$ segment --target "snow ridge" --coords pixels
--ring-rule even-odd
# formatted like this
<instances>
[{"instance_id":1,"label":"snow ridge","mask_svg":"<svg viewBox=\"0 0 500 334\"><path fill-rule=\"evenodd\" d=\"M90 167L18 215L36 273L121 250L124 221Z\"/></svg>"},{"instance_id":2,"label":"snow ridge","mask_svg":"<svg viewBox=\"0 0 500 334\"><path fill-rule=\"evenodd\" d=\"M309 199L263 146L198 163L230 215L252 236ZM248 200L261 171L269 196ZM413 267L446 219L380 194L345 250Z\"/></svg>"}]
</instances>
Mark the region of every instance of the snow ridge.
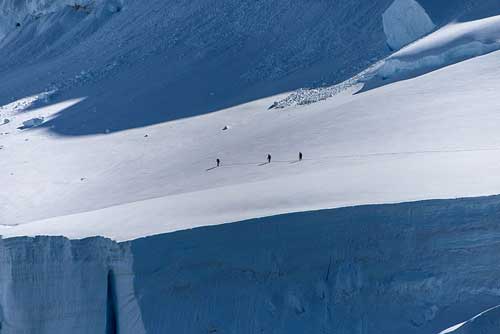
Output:
<instances>
[{"instance_id":1,"label":"snow ridge","mask_svg":"<svg viewBox=\"0 0 500 334\"><path fill-rule=\"evenodd\" d=\"M404 78L413 75L417 75L471 58L483 55L500 49L500 16L493 17L467 22L450 24L401 50L388 58L378 71L377 76L387 79Z\"/></svg>"},{"instance_id":2,"label":"snow ridge","mask_svg":"<svg viewBox=\"0 0 500 334\"><path fill-rule=\"evenodd\" d=\"M500 325L500 305L499 305L482 312L469 320L451 327L439 333L440 334L447 334L451 333L456 334L479 333L484 333L484 334L497 332Z\"/></svg>"}]
</instances>

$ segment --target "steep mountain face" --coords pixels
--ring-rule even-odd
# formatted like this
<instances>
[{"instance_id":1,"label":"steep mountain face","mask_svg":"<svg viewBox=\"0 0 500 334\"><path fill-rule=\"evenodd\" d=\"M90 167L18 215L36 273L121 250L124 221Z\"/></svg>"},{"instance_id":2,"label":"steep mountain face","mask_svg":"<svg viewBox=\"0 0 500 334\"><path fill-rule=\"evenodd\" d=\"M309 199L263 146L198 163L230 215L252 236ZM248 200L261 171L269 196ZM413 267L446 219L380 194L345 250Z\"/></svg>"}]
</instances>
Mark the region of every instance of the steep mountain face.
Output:
<instances>
[{"instance_id":1,"label":"steep mountain face","mask_svg":"<svg viewBox=\"0 0 500 334\"><path fill-rule=\"evenodd\" d=\"M0 72L4 79L0 87L0 105L48 91L54 92L52 102L87 96L86 101L69 109L47 124L55 132L68 135L91 134L122 130L210 112L302 87L320 87L345 80L396 49L453 20L477 13L486 16L499 0L438 1L386 0L376 2L363 0L334 2L321 0L244 1L220 0L215 2L191 1L129 0L69 1L22 1L6 0L0 6Z\"/></svg>"},{"instance_id":2,"label":"steep mountain face","mask_svg":"<svg viewBox=\"0 0 500 334\"><path fill-rule=\"evenodd\" d=\"M63 5L60 9L37 18L28 16L21 27L11 29L0 46L1 67L10 84L1 87L0 104L54 89L59 100L75 97L89 96L84 103L65 112L49 125L55 125L54 131L70 135L101 133L107 129L114 131L205 113L303 86L316 86L345 79L388 53L380 16L391 1L386 0L375 3L361 0L345 2L288 0L284 1L182 1L178 2L153 0L146 3L142 1L126 1L119 12L99 10L99 2L82 11ZM27 64L37 64L27 78L24 69Z\"/></svg>"}]
</instances>

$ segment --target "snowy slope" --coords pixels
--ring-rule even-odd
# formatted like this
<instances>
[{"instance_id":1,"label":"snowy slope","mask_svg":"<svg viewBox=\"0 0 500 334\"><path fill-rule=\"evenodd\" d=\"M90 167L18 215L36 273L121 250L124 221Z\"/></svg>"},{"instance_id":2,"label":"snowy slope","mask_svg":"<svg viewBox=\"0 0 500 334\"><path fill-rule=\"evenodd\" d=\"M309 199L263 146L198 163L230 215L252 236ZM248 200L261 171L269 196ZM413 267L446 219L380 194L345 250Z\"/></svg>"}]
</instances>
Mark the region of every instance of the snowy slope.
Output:
<instances>
[{"instance_id":1,"label":"snowy slope","mask_svg":"<svg viewBox=\"0 0 500 334\"><path fill-rule=\"evenodd\" d=\"M6 159L1 161L2 169L14 174L5 176L2 195L3 203L9 203L1 213L5 223L23 225L5 229L4 235L35 234L63 234L75 237L100 234L123 240L143 235L280 213L368 203L396 202L437 197L444 198L497 193L499 186L497 154L500 147L497 89L500 76L498 70L499 53L493 53L414 79L400 82L353 96L348 91L329 100L304 107L281 110L267 110L269 99L204 116L121 133L70 139L47 136L45 130L22 132L9 138L1 152ZM267 152L274 154L274 164L261 166ZM222 168L210 170L216 157L222 157ZM305 161L293 164L300 149L305 153ZM54 218L24 225L31 221L50 217ZM226 125L230 127L227 131L220 130ZM115 229L118 224L127 228ZM89 213L73 215L82 211Z\"/></svg>"},{"instance_id":2,"label":"snowy slope","mask_svg":"<svg viewBox=\"0 0 500 334\"><path fill-rule=\"evenodd\" d=\"M154 1L145 6L143 2L129 1L118 11L107 2L96 2L87 14L62 3L43 12L43 16L9 32L0 51L5 56L0 95L1 170L0 215L1 232L4 236L46 234L79 237L102 235L120 240L190 228L276 214L362 204L495 194L498 188L496 153L500 146L497 124L498 53L470 60L412 80L403 81L354 95L365 84L365 89L396 63L409 62L400 69L430 70L427 58L444 60L431 66L445 66L463 59L463 55L455 51L478 45L489 46L467 56L494 50L498 36L498 17L446 25L369 68L367 76L357 80L327 101L303 107L267 110L272 102L289 95L284 91L317 78L317 69L335 83L357 72L361 66L388 52L382 17L405 2L317 4L303 16L298 3L222 2L205 15L206 4L196 2L162 5ZM48 22L70 23L77 16L80 20L56 40L50 40L51 30L40 29ZM301 22L306 28L284 36L283 30L256 29L257 23L285 27ZM405 79L407 74L394 69L385 83ZM39 33L19 48L27 29L34 29ZM263 6L270 6L266 12L279 13L274 21L262 18ZM331 44L325 42L339 31L340 21L344 33ZM434 16L436 7L425 14L440 26L445 24ZM273 164L261 165L267 153L273 154ZM222 158L222 168L212 169L216 157ZM305 161L296 164L298 151L304 151ZM366 23L360 27L345 18L352 12L350 19ZM455 13L462 16L469 10L466 6ZM48 47L39 51L36 46L43 41ZM422 16L428 6L424 3L418 11ZM185 34L181 27L192 27L191 34ZM16 56L34 53L29 60ZM317 20L330 12L329 20ZM41 127L27 129L41 121Z\"/></svg>"},{"instance_id":3,"label":"snowy slope","mask_svg":"<svg viewBox=\"0 0 500 334\"><path fill-rule=\"evenodd\" d=\"M206 159L206 150L218 144L205 137L219 131L226 123L224 114L216 116L214 128L200 120L193 122L175 120L219 110L322 81L333 82L347 78L388 52L380 18L390 1L375 4L358 1L346 3L317 2L312 6L302 1L291 0L282 2L220 1L215 6L203 1L160 2L126 1L121 11L108 10L110 1L99 1L87 11L67 6L67 2L27 2L17 15L24 18L21 27L10 26L0 44L0 121L1 125L2 165L7 172L0 176L3 185L0 224L14 225L40 219L99 209L146 199L219 186L211 181L191 186L176 176L193 159ZM43 119L45 131L17 130L32 119ZM143 129L122 133L115 132L157 124L149 130L155 134L145 142ZM3 1L2 18L10 18L14 6ZM145 168L154 168L141 176L133 172ZM203 180L205 174L195 167L197 178ZM25 164L27 156L38 167L34 168ZM243 122L254 113L249 112L238 121ZM57 135L72 135L78 138L64 138ZM205 139L191 137L197 132ZM195 144L204 139L206 146ZM353 22L366 22L361 27ZM152 146L145 152L145 143ZM196 156L188 151L198 150ZM367 46L360 52L360 44Z\"/></svg>"}]
</instances>

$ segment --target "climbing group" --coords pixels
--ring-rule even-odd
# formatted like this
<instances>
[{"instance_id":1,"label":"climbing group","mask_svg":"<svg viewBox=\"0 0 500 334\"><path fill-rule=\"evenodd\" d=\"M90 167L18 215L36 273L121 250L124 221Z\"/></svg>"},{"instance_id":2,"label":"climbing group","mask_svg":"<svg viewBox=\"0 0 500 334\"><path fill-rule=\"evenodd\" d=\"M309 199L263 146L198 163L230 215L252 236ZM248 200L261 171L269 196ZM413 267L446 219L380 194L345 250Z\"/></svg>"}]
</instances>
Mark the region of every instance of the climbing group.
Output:
<instances>
[{"instance_id":1,"label":"climbing group","mask_svg":"<svg viewBox=\"0 0 500 334\"><path fill-rule=\"evenodd\" d=\"M272 160L272 158L271 154L267 154L267 164L270 164ZM303 154L304 153L300 152L298 154L298 161L302 161L303 159ZM216 167L220 167L221 165L221 160L222 159L218 158L216 160Z\"/></svg>"}]
</instances>

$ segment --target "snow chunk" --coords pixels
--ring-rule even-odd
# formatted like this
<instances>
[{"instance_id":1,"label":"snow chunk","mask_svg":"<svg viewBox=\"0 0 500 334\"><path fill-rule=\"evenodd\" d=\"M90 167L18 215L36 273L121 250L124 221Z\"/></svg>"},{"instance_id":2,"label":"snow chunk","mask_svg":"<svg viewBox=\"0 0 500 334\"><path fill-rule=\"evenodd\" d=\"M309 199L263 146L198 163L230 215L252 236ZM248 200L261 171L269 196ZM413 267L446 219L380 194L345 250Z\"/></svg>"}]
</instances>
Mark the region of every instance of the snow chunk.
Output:
<instances>
[{"instance_id":1,"label":"snow chunk","mask_svg":"<svg viewBox=\"0 0 500 334\"><path fill-rule=\"evenodd\" d=\"M392 49L397 50L406 45L431 32L436 27L426 12L415 0L395 0L391 6L383 13L383 26L387 39L387 43Z\"/></svg>"},{"instance_id":2,"label":"snow chunk","mask_svg":"<svg viewBox=\"0 0 500 334\"><path fill-rule=\"evenodd\" d=\"M35 107L40 104L45 104L49 102L51 97L56 93L56 90L49 90L41 93L26 97L15 101L5 105L0 105L0 111L5 111L10 112L8 111L21 112L27 110L27 109Z\"/></svg>"},{"instance_id":3,"label":"snow chunk","mask_svg":"<svg viewBox=\"0 0 500 334\"><path fill-rule=\"evenodd\" d=\"M27 129L28 128L32 128L40 125L44 122L44 118L42 117L38 118L37 116L37 118L33 118L23 122L23 128Z\"/></svg>"}]
</instances>

